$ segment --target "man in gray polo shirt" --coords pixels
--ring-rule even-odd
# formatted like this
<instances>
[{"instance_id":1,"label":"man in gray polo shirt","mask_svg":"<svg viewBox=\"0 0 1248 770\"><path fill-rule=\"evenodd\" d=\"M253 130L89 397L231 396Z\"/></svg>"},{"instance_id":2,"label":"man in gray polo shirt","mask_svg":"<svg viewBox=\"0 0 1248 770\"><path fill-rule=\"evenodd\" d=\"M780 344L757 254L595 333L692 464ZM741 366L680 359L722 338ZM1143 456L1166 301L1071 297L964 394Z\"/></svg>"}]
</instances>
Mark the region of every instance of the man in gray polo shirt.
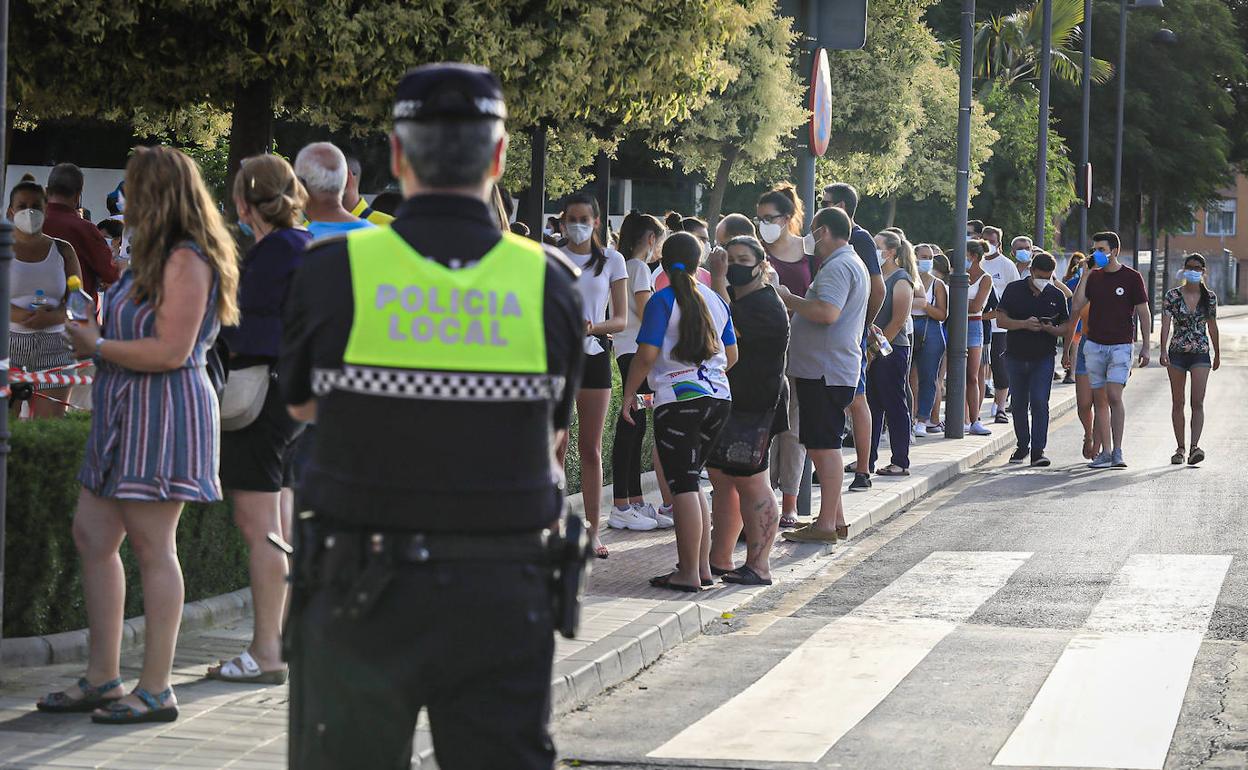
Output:
<instances>
[{"instance_id":1,"label":"man in gray polo shirt","mask_svg":"<svg viewBox=\"0 0 1248 770\"><path fill-rule=\"evenodd\" d=\"M805 297L797 297L782 286L776 287L787 308L794 313L791 330L788 373L795 378L801 421L798 437L809 453L821 481L820 515L812 525L783 533L786 540L833 543L848 536L841 493L844 472L841 451L846 409L853 400L860 376L862 351L860 346L871 284L866 268L849 242L853 226L848 215L839 208L824 208L815 215L812 225L816 255L824 260Z\"/></svg>"}]
</instances>

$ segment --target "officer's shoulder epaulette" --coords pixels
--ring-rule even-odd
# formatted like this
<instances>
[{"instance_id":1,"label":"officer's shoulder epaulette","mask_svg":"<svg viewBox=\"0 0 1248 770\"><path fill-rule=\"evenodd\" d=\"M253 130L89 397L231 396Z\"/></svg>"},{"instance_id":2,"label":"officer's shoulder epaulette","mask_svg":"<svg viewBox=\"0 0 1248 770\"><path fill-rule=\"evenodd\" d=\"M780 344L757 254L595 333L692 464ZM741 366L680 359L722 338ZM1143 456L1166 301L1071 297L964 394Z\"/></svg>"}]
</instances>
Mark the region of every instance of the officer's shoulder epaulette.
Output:
<instances>
[{"instance_id":1,"label":"officer's shoulder epaulette","mask_svg":"<svg viewBox=\"0 0 1248 770\"><path fill-rule=\"evenodd\" d=\"M568 275L574 280L578 278L581 272L580 268L573 262L560 250L544 244L543 248L547 256L556 264L566 270Z\"/></svg>"}]
</instances>

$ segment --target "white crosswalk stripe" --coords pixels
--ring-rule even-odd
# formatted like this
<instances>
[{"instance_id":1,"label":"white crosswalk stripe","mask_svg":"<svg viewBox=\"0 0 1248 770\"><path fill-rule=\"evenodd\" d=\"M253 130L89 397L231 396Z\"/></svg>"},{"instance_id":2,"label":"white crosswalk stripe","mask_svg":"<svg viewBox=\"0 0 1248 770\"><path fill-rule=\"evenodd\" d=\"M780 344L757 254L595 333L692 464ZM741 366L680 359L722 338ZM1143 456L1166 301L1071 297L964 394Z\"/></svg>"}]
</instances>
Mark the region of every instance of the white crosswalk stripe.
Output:
<instances>
[{"instance_id":1,"label":"white crosswalk stripe","mask_svg":"<svg viewBox=\"0 0 1248 770\"><path fill-rule=\"evenodd\" d=\"M856 609L817 632L754 684L649 754L653 758L815 762L883 700L944 639L1002 587L1031 554L1014 552L934 552Z\"/></svg>"},{"instance_id":2,"label":"white crosswalk stripe","mask_svg":"<svg viewBox=\"0 0 1248 770\"><path fill-rule=\"evenodd\" d=\"M1033 703L994 761L994 765L1161 769L1164 765L1195 660L1231 561L1231 556L1139 555L1130 557L1089 617L1082 632L1070 641Z\"/></svg>"}]
</instances>

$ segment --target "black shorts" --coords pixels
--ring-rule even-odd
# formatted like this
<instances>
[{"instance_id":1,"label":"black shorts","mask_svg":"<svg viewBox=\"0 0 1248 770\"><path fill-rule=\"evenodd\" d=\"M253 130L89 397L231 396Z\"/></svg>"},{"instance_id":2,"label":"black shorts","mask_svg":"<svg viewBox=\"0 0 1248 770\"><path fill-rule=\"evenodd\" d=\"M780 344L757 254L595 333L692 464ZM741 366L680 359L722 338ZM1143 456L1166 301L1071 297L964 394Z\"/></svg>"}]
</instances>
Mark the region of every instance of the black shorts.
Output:
<instances>
[{"instance_id":1,"label":"black shorts","mask_svg":"<svg viewBox=\"0 0 1248 770\"><path fill-rule=\"evenodd\" d=\"M708 397L702 397L687 401L666 404L657 408L654 414L655 443L664 472L673 494L696 492L700 487L700 474L730 412L731 401Z\"/></svg>"},{"instance_id":2,"label":"black shorts","mask_svg":"<svg viewBox=\"0 0 1248 770\"><path fill-rule=\"evenodd\" d=\"M612 389L612 369L611 365L612 355L609 348L600 353L586 356L584 360L584 366L580 388L583 390L588 389Z\"/></svg>"},{"instance_id":3,"label":"black shorts","mask_svg":"<svg viewBox=\"0 0 1248 770\"><path fill-rule=\"evenodd\" d=\"M838 449L842 448L842 437L846 423L845 409L852 403L857 389L853 386L827 386L823 379L810 379L796 378L795 383L801 418L799 422L799 442L809 450Z\"/></svg>"},{"instance_id":4,"label":"black shorts","mask_svg":"<svg viewBox=\"0 0 1248 770\"><path fill-rule=\"evenodd\" d=\"M1007 341L1008 337L1007 332L998 331L991 334L991 346L990 361L993 379L993 385L996 390L1008 389L1010 385L1006 357L1008 349Z\"/></svg>"},{"instance_id":5,"label":"black shorts","mask_svg":"<svg viewBox=\"0 0 1248 770\"><path fill-rule=\"evenodd\" d=\"M277 382L272 380L264 404L255 421L245 428L237 431L223 431L221 435L220 456L220 476L222 487L227 490L263 492L276 492L288 484L286 457L294 440L304 426L289 416Z\"/></svg>"}]
</instances>

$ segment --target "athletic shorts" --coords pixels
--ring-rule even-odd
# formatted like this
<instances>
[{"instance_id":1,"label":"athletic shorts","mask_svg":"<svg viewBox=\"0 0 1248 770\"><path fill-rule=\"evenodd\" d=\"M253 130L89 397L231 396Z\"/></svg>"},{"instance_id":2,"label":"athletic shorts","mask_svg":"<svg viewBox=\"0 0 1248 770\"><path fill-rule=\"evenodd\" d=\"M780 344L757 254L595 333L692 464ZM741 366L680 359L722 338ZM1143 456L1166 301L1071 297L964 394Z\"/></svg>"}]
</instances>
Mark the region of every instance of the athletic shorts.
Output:
<instances>
[{"instance_id":1,"label":"athletic shorts","mask_svg":"<svg viewBox=\"0 0 1248 770\"><path fill-rule=\"evenodd\" d=\"M799 427L799 441L807 450L840 449L846 422L845 410L849 407L855 397L855 388L851 386L827 386L823 379L810 379L796 378L795 382L801 420Z\"/></svg>"},{"instance_id":2,"label":"athletic shorts","mask_svg":"<svg viewBox=\"0 0 1248 770\"><path fill-rule=\"evenodd\" d=\"M698 491L700 487L700 474L713 447L730 413L731 401L709 397L701 397L685 401L666 404L655 409L654 416L655 443L663 470L673 495Z\"/></svg>"},{"instance_id":3,"label":"athletic shorts","mask_svg":"<svg viewBox=\"0 0 1248 770\"><path fill-rule=\"evenodd\" d=\"M998 390L1007 390L1010 385L1006 362L1007 348L1007 332L999 331L992 333L990 360L994 388Z\"/></svg>"},{"instance_id":4,"label":"athletic shorts","mask_svg":"<svg viewBox=\"0 0 1248 770\"><path fill-rule=\"evenodd\" d=\"M1168 354L1170 367L1187 372L1199 368L1212 368L1212 363L1209 352L1201 352L1170 350Z\"/></svg>"},{"instance_id":5,"label":"athletic shorts","mask_svg":"<svg viewBox=\"0 0 1248 770\"><path fill-rule=\"evenodd\" d=\"M1133 358L1133 345L1129 343L1110 345L1103 345L1087 340L1084 353L1090 384L1093 389L1103 388L1108 382L1126 386L1130 372Z\"/></svg>"},{"instance_id":6,"label":"athletic shorts","mask_svg":"<svg viewBox=\"0 0 1248 770\"><path fill-rule=\"evenodd\" d=\"M10 331L10 368L24 369L32 373L73 364L75 360L68 342L61 332L22 332ZM67 387L59 385L34 385L36 390L49 390Z\"/></svg>"},{"instance_id":7,"label":"athletic shorts","mask_svg":"<svg viewBox=\"0 0 1248 770\"><path fill-rule=\"evenodd\" d=\"M855 395L865 395L866 391L867 368L867 353L868 343L865 334L861 344L860 375L855 391Z\"/></svg>"},{"instance_id":8,"label":"athletic shorts","mask_svg":"<svg viewBox=\"0 0 1248 770\"><path fill-rule=\"evenodd\" d=\"M612 389L612 355L609 349L594 355L587 355L584 360L584 367L580 386L581 390L594 389Z\"/></svg>"}]
</instances>

